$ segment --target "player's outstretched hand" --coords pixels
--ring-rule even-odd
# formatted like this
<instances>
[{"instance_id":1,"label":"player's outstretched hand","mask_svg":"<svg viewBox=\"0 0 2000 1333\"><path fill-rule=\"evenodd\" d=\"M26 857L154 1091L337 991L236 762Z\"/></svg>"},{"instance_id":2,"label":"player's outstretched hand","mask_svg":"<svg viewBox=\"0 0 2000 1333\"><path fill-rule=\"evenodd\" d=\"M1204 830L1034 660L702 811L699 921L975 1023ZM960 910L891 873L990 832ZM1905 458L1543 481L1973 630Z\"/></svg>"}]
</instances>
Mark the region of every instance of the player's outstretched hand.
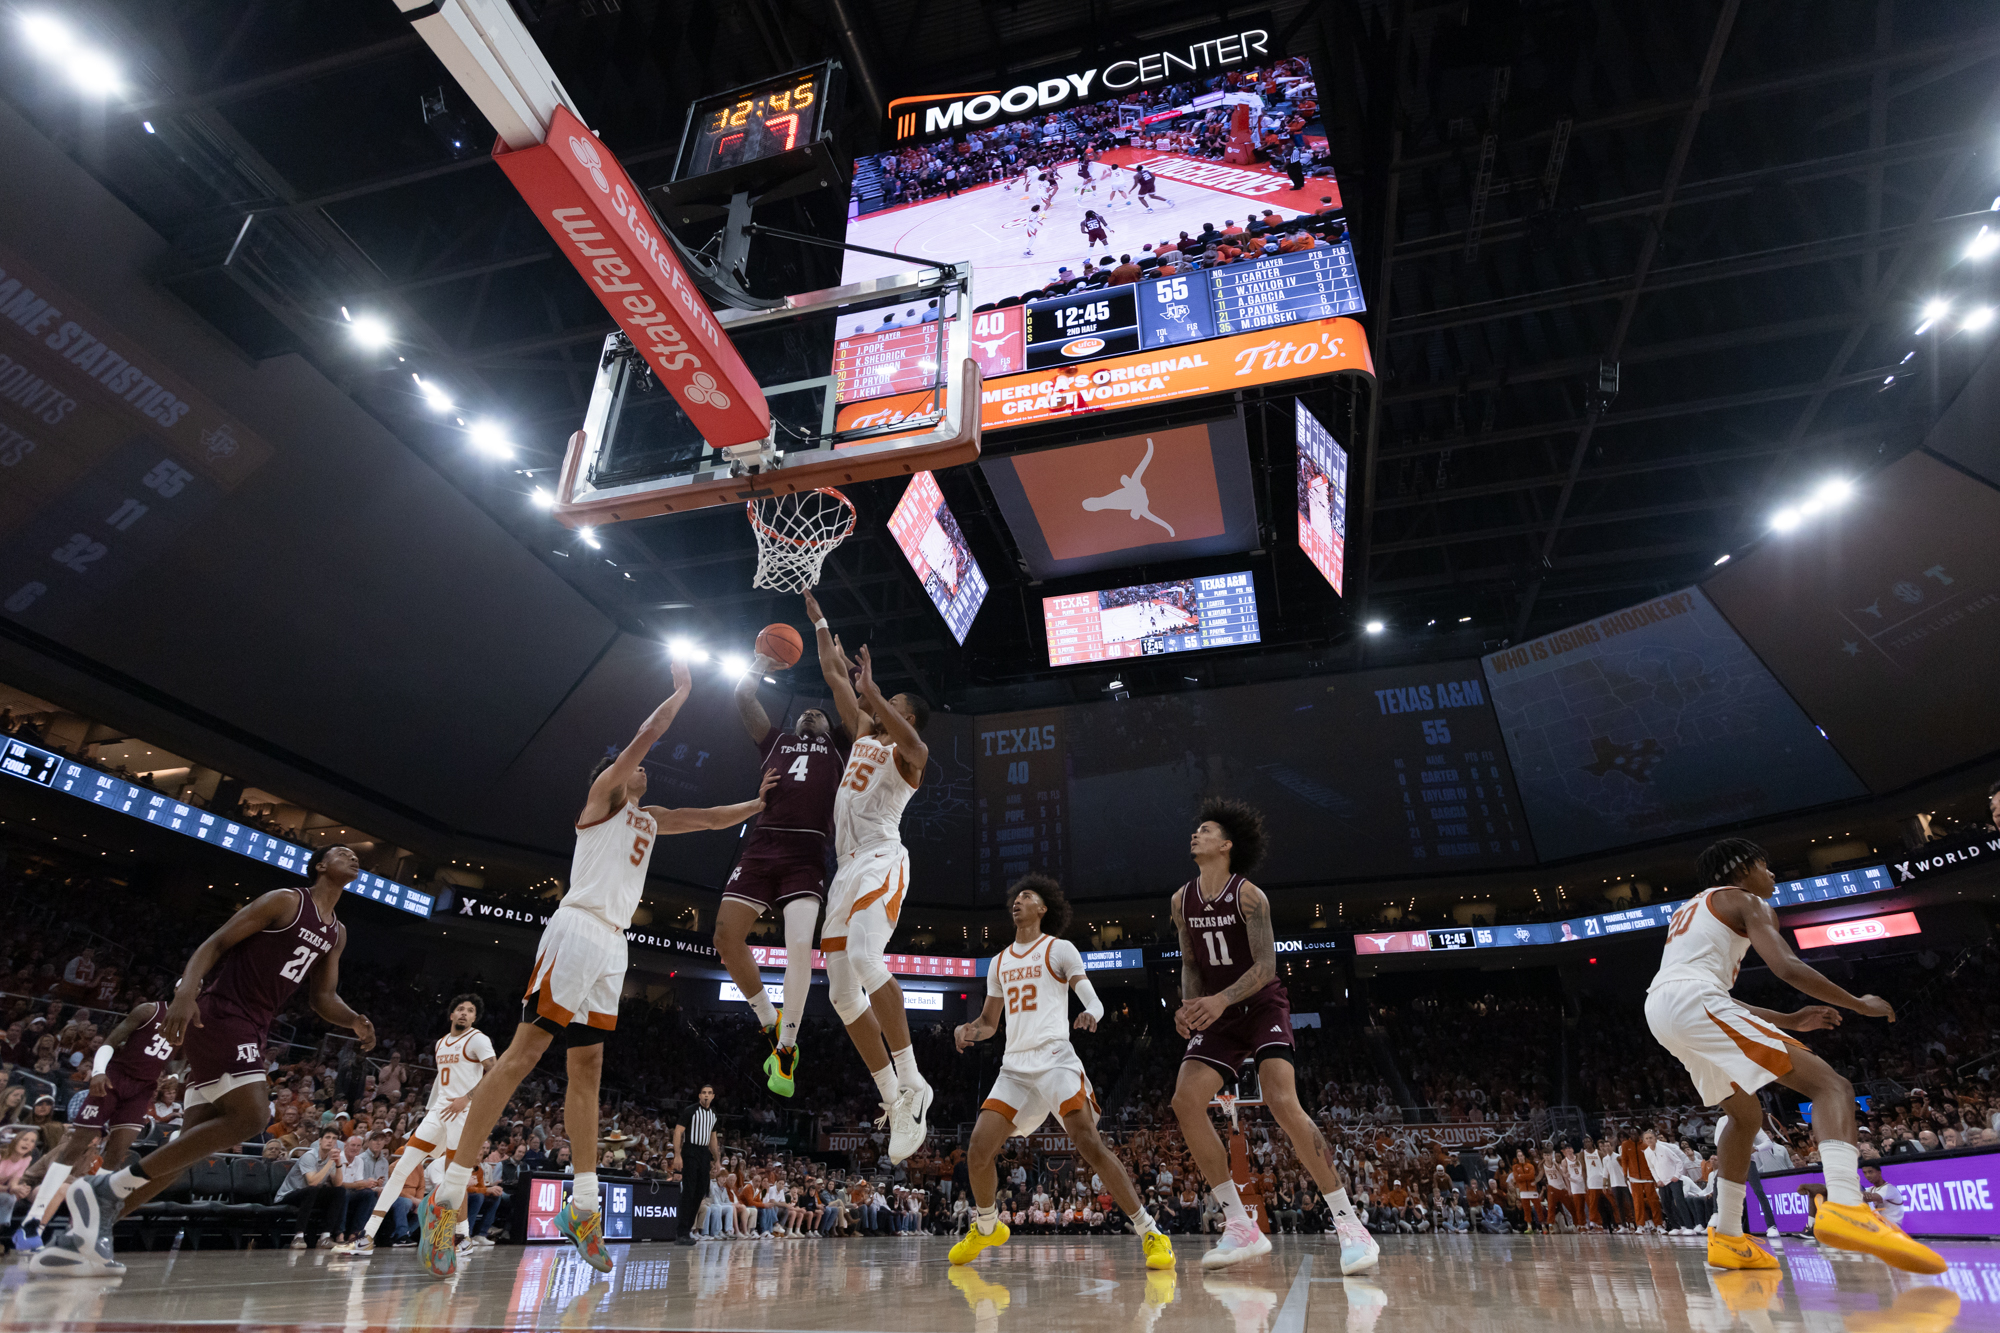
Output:
<instances>
[{"instance_id":1,"label":"player's outstretched hand","mask_svg":"<svg viewBox=\"0 0 2000 1333\"><path fill-rule=\"evenodd\" d=\"M760 787L756 804L760 812L767 805L769 793L779 780L779 771L774 768L765 771Z\"/></svg>"},{"instance_id":2,"label":"player's outstretched hand","mask_svg":"<svg viewBox=\"0 0 2000 1333\"><path fill-rule=\"evenodd\" d=\"M824 618L819 605L810 589L802 591L802 595L809 623L816 627L818 621Z\"/></svg>"},{"instance_id":3,"label":"player's outstretched hand","mask_svg":"<svg viewBox=\"0 0 2000 1333\"><path fill-rule=\"evenodd\" d=\"M1073 1026L1077 1030L1093 1032L1097 1030L1098 1020L1086 1011L1078 1014Z\"/></svg>"},{"instance_id":4,"label":"player's outstretched hand","mask_svg":"<svg viewBox=\"0 0 2000 1333\"><path fill-rule=\"evenodd\" d=\"M872 662L869 649L865 644L859 649L859 666L860 676L857 685L857 694L862 698L873 701L879 698L879 691L872 674Z\"/></svg>"},{"instance_id":5,"label":"player's outstretched hand","mask_svg":"<svg viewBox=\"0 0 2000 1333\"><path fill-rule=\"evenodd\" d=\"M183 1043L190 1026L197 1027L203 1026L198 1009L196 988L188 986L180 989L169 1004L167 1014L162 1026L162 1034L170 1045L177 1047Z\"/></svg>"},{"instance_id":6,"label":"player's outstretched hand","mask_svg":"<svg viewBox=\"0 0 2000 1333\"><path fill-rule=\"evenodd\" d=\"M691 691L691 673L686 663L676 657L671 664L671 673L676 693L686 697Z\"/></svg>"},{"instance_id":7,"label":"player's outstretched hand","mask_svg":"<svg viewBox=\"0 0 2000 1333\"><path fill-rule=\"evenodd\" d=\"M1791 1026L1794 1031L1807 1031L1837 1027L1844 1021L1841 1013L1835 1007L1824 1005L1808 1005L1793 1013Z\"/></svg>"},{"instance_id":8,"label":"player's outstretched hand","mask_svg":"<svg viewBox=\"0 0 2000 1333\"><path fill-rule=\"evenodd\" d=\"M1855 1011L1865 1016L1885 1018L1893 1023L1896 1017L1893 1007L1885 1000L1873 994L1860 997Z\"/></svg>"}]
</instances>

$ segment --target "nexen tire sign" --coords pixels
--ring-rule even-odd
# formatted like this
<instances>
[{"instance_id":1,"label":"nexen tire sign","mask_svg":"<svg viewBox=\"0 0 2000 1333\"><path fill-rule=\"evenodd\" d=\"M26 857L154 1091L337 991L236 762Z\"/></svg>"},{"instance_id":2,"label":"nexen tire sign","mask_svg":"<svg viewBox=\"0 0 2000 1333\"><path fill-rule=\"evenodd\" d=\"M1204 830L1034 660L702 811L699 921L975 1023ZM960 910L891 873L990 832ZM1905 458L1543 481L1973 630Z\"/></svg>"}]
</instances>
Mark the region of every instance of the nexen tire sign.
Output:
<instances>
[{"instance_id":1,"label":"nexen tire sign","mask_svg":"<svg viewBox=\"0 0 2000 1333\"><path fill-rule=\"evenodd\" d=\"M556 108L546 143L519 150L498 149L494 158L569 259L709 444L719 447L763 440L770 434L770 410L761 389L699 295L643 201L643 197L610 150L564 108Z\"/></svg>"}]
</instances>

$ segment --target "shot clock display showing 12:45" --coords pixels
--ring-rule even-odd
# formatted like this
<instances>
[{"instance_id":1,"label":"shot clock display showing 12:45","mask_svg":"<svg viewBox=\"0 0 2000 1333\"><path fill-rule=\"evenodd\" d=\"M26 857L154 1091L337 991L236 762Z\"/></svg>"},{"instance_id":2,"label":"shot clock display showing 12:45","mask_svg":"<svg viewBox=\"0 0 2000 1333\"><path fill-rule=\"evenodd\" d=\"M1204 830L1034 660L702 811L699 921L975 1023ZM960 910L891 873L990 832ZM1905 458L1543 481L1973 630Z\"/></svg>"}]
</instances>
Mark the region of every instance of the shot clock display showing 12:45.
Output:
<instances>
[{"instance_id":1,"label":"shot clock display showing 12:45","mask_svg":"<svg viewBox=\"0 0 2000 1333\"><path fill-rule=\"evenodd\" d=\"M752 85L702 100L694 108L677 178L686 179L765 158L815 142L824 100L826 67L822 65L759 85Z\"/></svg>"}]
</instances>

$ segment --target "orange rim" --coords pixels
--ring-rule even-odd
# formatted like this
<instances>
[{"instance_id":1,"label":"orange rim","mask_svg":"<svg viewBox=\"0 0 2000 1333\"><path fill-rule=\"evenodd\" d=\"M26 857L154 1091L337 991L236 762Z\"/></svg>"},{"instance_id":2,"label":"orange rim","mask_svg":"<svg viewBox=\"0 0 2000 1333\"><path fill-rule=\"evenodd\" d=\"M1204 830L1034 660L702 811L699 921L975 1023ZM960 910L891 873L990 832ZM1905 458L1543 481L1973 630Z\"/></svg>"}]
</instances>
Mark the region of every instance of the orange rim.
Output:
<instances>
[{"instance_id":1,"label":"orange rim","mask_svg":"<svg viewBox=\"0 0 2000 1333\"><path fill-rule=\"evenodd\" d=\"M756 500L745 501L746 514L753 529L760 539L784 543L799 549L816 548L832 548L850 535L858 520L858 514L850 499L837 489L830 487L816 487L814 493L830 496L846 508L846 522L835 535L817 539L806 539L790 537L772 528L759 517ZM779 500L791 497L772 497Z\"/></svg>"}]
</instances>

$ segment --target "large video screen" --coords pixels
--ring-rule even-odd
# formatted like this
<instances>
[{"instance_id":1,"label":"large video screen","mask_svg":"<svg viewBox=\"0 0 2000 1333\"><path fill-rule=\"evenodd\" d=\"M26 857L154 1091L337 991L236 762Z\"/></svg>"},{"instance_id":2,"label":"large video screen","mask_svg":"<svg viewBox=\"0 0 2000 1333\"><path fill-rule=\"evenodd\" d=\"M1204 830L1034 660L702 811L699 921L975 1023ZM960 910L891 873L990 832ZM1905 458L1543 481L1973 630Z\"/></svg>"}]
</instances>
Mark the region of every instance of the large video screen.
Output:
<instances>
[{"instance_id":1,"label":"large video screen","mask_svg":"<svg viewBox=\"0 0 2000 1333\"><path fill-rule=\"evenodd\" d=\"M1531 864L1534 855L1498 725L1476 662L1467 660L980 717L974 763L978 803L977 883L982 901L993 901L1008 882L1031 870L1056 876L1079 898L1165 896L1194 874L1186 846L1200 799L1206 794L1237 796L1262 810L1275 833L1266 862L1251 877L1261 885L1305 886L1397 874L1433 874Z\"/></svg>"},{"instance_id":2,"label":"large video screen","mask_svg":"<svg viewBox=\"0 0 2000 1333\"><path fill-rule=\"evenodd\" d=\"M1295 404L1297 467L1298 530L1301 548L1338 594L1344 593L1344 572L1348 463L1348 454L1302 402Z\"/></svg>"},{"instance_id":3,"label":"large video screen","mask_svg":"<svg viewBox=\"0 0 2000 1333\"><path fill-rule=\"evenodd\" d=\"M1699 589L1685 589L1489 655L1482 662L1541 858L1551 861L1860 796L1866 791L1829 742Z\"/></svg>"},{"instance_id":4,"label":"large video screen","mask_svg":"<svg viewBox=\"0 0 2000 1333\"><path fill-rule=\"evenodd\" d=\"M2000 690L1995 690L1993 664L2000 659L2000 491L1922 452L1854 483L1852 497L1728 564L1703 588L1873 790L1884 793L2000 748Z\"/></svg>"},{"instance_id":5,"label":"large video screen","mask_svg":"<svg viewBox=\"0 0 2000 1333\"><path fill-rule=\"evenodd\" d=\"M1025 370L1047 370L1348 315L1365 309L1342 206L1319 121L1318 79L1307 60L1291 56L996 124L965 125L947 136L857 160L846 241L897 255L973 263L973 301L987 306L974 333L974 356L989 382ZM847 333L835 354L841 366L897 365L910 373L915 340L905 328ZM852 284L909 270L911 262L849 250L841 279ZM840 378L843 404L908 388L881 372ZM1287 379L1342 368L1325 360L1289 365Z\"/></svg>"},{"instance_id":6,"label":"large video screen","mask_svg":"<svg viewBox=\"0 0 2000 1333\"><path fill-rule=\"evenodd\" d=\"M1244 572L1043 598L1049 660L1052 667L1255 643L1261 640L1252 574Z\"/></svg>"},{"instance_id":7,"label":"large video screen","mask_svg":"<svg viewBox=\"0 0 2000 1333\"><path fill-rule=\"evenodd\" d=\"M934 475L928 471L915 474L888 521L891 534L958 642L961 646L988 591L988 584L940 490Z\"/></svg>"}]
</instances>

